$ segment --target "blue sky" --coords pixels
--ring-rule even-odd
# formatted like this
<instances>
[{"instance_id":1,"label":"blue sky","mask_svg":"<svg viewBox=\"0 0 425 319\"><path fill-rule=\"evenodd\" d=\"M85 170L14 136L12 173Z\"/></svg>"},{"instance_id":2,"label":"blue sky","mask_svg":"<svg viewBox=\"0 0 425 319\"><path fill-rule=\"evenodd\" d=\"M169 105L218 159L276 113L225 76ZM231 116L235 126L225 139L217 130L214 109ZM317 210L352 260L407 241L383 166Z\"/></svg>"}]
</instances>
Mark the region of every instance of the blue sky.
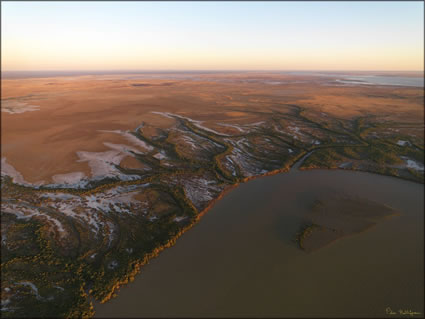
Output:
<instances>
[{"instance_id":1,"label":"blue sky","mask_svg":"<svg viewBox=\"0 0 425 319\"><path fill-rule=\"evenodd\" d=\"M424 2L238 2L2 2L2 66L4 70L107 69L272 69L387 70L423 70L423 48Z\"/></svg>"}]
</instances>

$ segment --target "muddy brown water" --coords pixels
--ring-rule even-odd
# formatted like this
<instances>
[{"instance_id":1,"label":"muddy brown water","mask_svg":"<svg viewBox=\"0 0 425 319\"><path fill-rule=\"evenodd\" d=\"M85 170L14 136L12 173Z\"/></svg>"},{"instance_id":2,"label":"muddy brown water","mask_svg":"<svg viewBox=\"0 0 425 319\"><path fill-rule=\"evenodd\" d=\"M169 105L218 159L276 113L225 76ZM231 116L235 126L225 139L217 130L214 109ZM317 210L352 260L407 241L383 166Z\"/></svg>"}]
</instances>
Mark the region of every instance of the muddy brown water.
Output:
<instances>
[{"instance_id":1,"label":"muddy brown water","mask_svg":"<svg viewBox=\"0 0 425 319\"><path fill-rule=\"evenodd\" d=\"M231 191L208 212L197 225L182 236L174 246L164 251L144 267L133 283L121 288L117 297L104 304L95 304L96 317L344 317L395 317L385 313L388 307L395 312L402 310L424 313L424 241L423 212L424 204L423 185L395 178L368 173L338 170L312 170L308 171L293 171L250 181ZM293 241L304 215L308 213L315 199L330 194L348 195L371 200L388 205L402 213L398 216L379 222L377 226L363 233L341 239L332 244L312 253L301 251Z\"/></svg>"}]
</instances>

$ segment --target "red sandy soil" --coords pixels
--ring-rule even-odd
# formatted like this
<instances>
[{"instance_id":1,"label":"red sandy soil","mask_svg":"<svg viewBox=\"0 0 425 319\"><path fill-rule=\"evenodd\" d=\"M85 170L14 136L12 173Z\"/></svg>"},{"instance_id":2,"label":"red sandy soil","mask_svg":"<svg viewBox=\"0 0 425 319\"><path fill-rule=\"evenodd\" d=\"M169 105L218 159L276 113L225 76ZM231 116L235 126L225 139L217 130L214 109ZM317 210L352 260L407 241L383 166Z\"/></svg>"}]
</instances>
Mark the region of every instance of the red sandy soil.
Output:
<instances>
[{"instance_id":1,"label":"red sandy soil","mask_svg":"<svg viewBox=\"0 0 425 319\"><path fill-rule=\"evenodd\" d=\"M151 113L151 111L170 112L205 121L203 125L213 127L215 122L228 123L254 123L262 120L263 114L254 112L290 111L288 105L292 104L320 111L339 118L351 118L371 113L390 120L416 123L423 122L423 103L424 97L422 88L383 87L325 86L326 78L255 73L251 74L194 75L197 81L185 79L129 79L125 75L8 79L2 79L2 101L13 98L17 101L39 106L39 110L15 114L2 112L1 127L2 156L30 182L44 181L51 182L53 175L80 171L90 177L90 168L87 162L78 162L77 151L99 152L111 150L103 142L131 145L125 138L117 134L98 131L103 130L134 130L142 121L159 128L174 126L175 120ZM123 164L130 168L141 168L133 159L125 158ZM261 81L287 81L282 84L271 85ZM254 77L256 82L240 82Z\"/></svg>"}]
</instances>

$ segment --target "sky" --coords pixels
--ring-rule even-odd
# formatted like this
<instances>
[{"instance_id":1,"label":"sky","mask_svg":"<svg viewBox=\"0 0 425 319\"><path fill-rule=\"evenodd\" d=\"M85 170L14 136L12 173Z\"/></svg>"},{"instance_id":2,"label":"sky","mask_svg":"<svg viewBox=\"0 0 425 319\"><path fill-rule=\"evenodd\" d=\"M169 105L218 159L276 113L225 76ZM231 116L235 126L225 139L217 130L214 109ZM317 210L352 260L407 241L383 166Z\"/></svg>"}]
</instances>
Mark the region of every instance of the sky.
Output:
<instances>
[{"instance_id":1,"label":"sky","mask_svg":"<svg viewBox=\"0 0 425 319\"><path fill-rule=\"evenodd\" d=\"M269 2L144 2L31 2L1 2L1 65L3 71L28 70L389 70L424 71L424 2Z\"/></svg>"}]
</instances>

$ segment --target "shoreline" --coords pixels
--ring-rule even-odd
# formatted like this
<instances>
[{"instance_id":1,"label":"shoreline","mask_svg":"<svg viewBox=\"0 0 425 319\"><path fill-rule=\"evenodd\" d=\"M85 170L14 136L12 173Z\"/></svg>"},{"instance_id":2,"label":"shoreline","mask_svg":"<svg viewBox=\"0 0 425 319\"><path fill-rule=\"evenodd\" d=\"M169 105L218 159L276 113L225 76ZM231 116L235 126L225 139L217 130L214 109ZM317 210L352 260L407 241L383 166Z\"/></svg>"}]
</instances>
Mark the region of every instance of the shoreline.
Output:
<instances>
[{"instance_id":1,"label":"shoreline","mask_svg":"<svg viewBox=\"0 0 425 319\"><path fill-rule=\"evenodd\" d=\"M311 154L307 153L301 155L292 163L290 167L286 167L275 170L259 175L247 177L236 183L225 187L221 193L214 199L200 212L197 215L191 223L187 225L173 237L168 240L166 244L159 246L153 250L153 252L145 255L145 256L141 261L132 263L134 270L127 274L126 273L126 278L119 280L114 284L110 292L102 299L98 300L95 296L91 295L93 298L101 304L105 303L114 297L115 297L120 287L133 281L135 276L141 273L141 268L145 265L152 259L159 256L160 252L175 245L178 238L197 224L206 213L220 200L227 194L241 184L258 178L276 175L276 174L289 172L295 164L296 165L301 160L305 160L306 156ZM93 310L93 305L90 300L90 304Z\"/></svg>"},{"instance_id":2,"label":"shoreline","mask_svg":"<svg viewBox=\"0 0 425 319\"><path fill-rule=\"evenodd\" d=\"M236 189L240 184L248 182L252 180L269 176L273 176L282 173L288 173L292 171L297 164L299 164L294 171L322 170L336 170L357 172L374 174L402 179L406 181L415 182L423 185L423 183L398 176L389 175L366 171L358 170L335 168L317 168L299 169L305 159L314 152L314 150L301 154L289 167L286 167L275 170L259 175L247 177L236 183L228 186L199 213L192 222L184 227L178 234L174 236L165 244L154 249L152 253L148 254L139 262L133 263L134 267L134 270L128 274L125 279L117 281L107 296L100 300L93 296L95 300L101 304L103 304L115 297L118 292L120 287L130 282L134 281L136 275L140 274L141 268L148 263L152 259L159 256L160 252L175 245L178 238L193 227L196 226L203 216L220 200L234 189ZM335 242L335 240L330 243L329 244ZM92 302L89 303L93 306Z\"/></svg>"},{"instance_id":3,"label":"shoreline","mask_svg":"<svg viewBox=\"0 0 425 319\"><path fill-rule=\"evenodd\" d=\"M271 176L283 173L299 172L313 170L336 170L357 172L373 174L384 176L399 178L406 181L414 182L424 185L421 182L398 176L363 170L344 169L336 167L334 168L300 168L301 164L316 150L314 149L303 152L289 164L289 163L284 167L264 173L264 174L246 177L233 184L227 186L221 191L217 197L210 201L208 205L194 217L192 221L181 229L178 233L171 238L164 244L155 248L149 253L145 254L143 258L129 263L128 267L133 269L126 273L112 285L108 293L101 298L97 297L91 293L91 289L86 286L84 288L91 310L94 311L94 302L102 304L117 296L121 287L129 283L134 281L136 275L140 274L142 267L148 263L152 259L159 256L162 251L173 246L179 237L196 225L207 212L220 200L234 189L236 189L240 184L248 182L252 180L264 177ZM66 188L59 191L67 192ZM93 317L95 312L90 315ZM330 244L336 241L332 241Z\"/></svg>"},{"instance_id":4,"label":"shoreline","mask_svg":"<svg viewBox=\"0 0 425 319\"><path fill-rule=\"evenodd\" d=\"M219 196L215 199L199 214L197 219L195 223L190 226L193 226L214 206L217 201L221 199L226 195L232 190L239 186L243 182L231 185L222 191ZM359 233L354 233L344 236L333 241L328 243L326 246L331 246L340 241L340 239L355 237L355 235L368 232L368 230L373 230L375 227L381 225L380 221L379 223L367 229L366 229ZM258 178L272 175L276 175L280 172L273 171L276 173L274 174L266 174L252 177L245 181ZM398 217L398 213L394 216L389 216L381 221L384 223L389 220L393 217ZM107 300L102 301L101 304L105 303L114 297L113 296ZM350 171L349 170L339 169L341 171ZM188 227L184 231L188 230L192 227ZM328 169L323 169L324 173ZM371 173L369 172L360 172L363 173ZM317 251L312 251L313 254ZM353 172L355 172L354 170L350 170ZM375 174L378 175L383 175L381 174ZM182 235L183 231L182 233L179 235Z\"/></svg>"},{"instance_id":5,"label":"shoreline","mask_svg":"<svg viewBox=\"0 0 425 319\"><path fill-rule=\"evenodd\" d=\"M419 184L424 185L425 183L418 180L412 179L402 176L398 176L382 173L375 171L371 171L359 169L349 169L336 167L334 168L326 168L314 167L311 167L307 168L300 168L297 170L302 171L319 170L323 170L338 171L336 170L345 171L358 172L374 174L378 175L383 176L391 177Z\"/></svg>"}]
</instances>

